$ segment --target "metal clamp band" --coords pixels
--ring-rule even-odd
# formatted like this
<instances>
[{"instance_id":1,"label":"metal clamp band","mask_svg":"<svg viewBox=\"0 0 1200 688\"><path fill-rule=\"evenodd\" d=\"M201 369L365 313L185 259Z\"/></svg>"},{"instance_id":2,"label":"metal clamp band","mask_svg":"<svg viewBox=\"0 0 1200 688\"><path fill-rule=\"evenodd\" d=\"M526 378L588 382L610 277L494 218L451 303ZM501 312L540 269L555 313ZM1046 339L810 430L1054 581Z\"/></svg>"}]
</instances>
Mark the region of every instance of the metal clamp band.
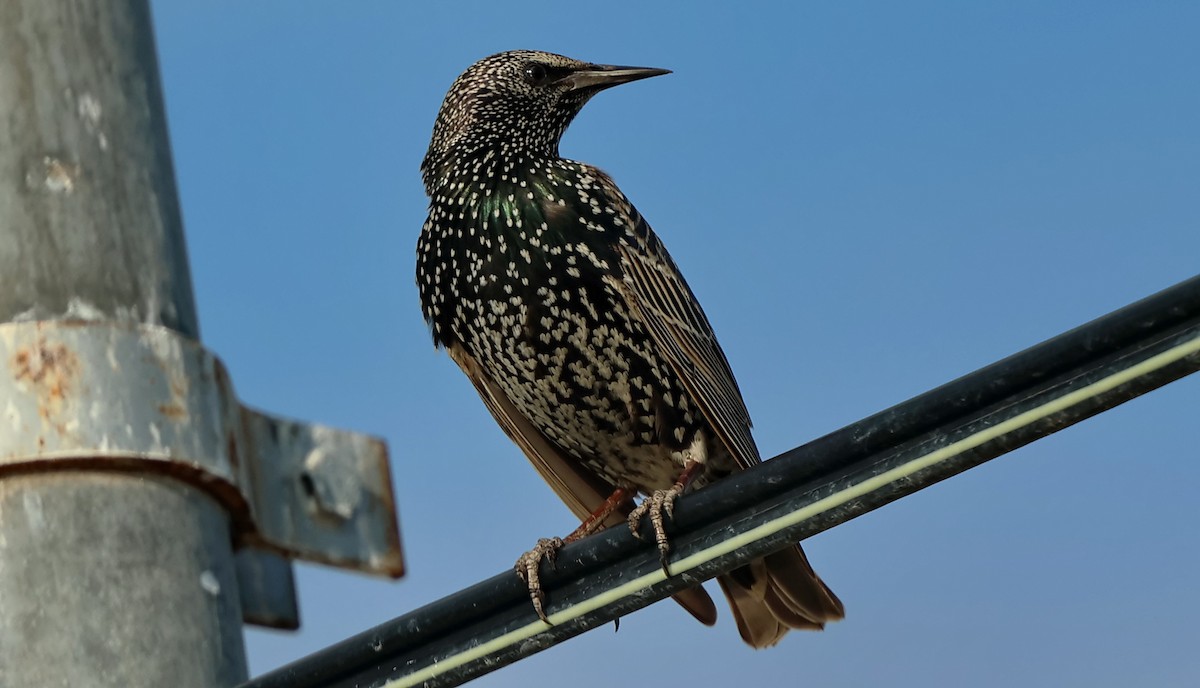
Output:
<instances>
[{"instance_id":1,"label":"metal clamp band","mask_svg":"<svg viewBox=\"0 0 1200 688\"><path fill-rule=\"evenodd\" d=\"M403 564L385 443L371 436L269 416L240 405L222 362L197 342L166 328L86 321L37 321L0 324L0 359L8 374L0 374L0 475L11 472L74 469L143 471L170 475L206 490L228 508L242 542L295 557L376 574L401 576Z\"/></svg>"}]
</instances>

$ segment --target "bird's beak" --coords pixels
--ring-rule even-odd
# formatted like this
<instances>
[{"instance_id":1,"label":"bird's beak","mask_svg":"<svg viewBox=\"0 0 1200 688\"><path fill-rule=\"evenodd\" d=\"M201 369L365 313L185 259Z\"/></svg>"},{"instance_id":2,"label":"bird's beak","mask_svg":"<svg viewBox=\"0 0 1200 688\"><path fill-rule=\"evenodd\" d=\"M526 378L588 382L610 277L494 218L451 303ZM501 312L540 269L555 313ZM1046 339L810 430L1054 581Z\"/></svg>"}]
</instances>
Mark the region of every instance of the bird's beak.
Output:
<instances>
[{"instance_id":1,"label":"bird's beak","mask_svg":"<svg viewBox=\"0 0 1200 688\"><path fill-rule=\"evenodd\" d=\"M614 86L642 79L671 73L671 70L655 68L589 64L585 68L573 72L561 78L558 82L567 86L569 91L592 90L598 91Z\"/></svg>"}]
</instances>

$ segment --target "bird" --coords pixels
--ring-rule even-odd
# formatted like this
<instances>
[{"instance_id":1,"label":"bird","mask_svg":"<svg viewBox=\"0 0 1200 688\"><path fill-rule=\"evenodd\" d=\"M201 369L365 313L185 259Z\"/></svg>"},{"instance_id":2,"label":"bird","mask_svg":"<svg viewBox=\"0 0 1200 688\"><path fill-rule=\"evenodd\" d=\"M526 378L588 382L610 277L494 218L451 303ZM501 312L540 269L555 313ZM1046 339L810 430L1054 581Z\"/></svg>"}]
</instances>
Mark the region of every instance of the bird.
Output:
<instances>
[{"instance_id":1,"label":"bird","mask_svg":"<svg viewBox=\"0 0 1200 688\"><path fill-rule=\"evenodd\" d=\"M466 373L493 417L582 524L566 538L544 538L515 564L539 616L548 624L537 570L566 542L625 521L637 536L642 519L650 519L665 568L670 544L663 527L679 495L760 463L749 414L727 359L700 304L659 237L608 174L591 165L560 156L560 141L569 125L593 96L609 87L670 73L664 69L596 64L542 51L514 50L485 57L467 68L452 84L438 112L421 172L430 207L417 243L416 277L422 312L435 342ZM743 640L755 649L774 645L791 629L818 629L844 616L843 604L814 571L798 543L718 577ZM676 594L675 600L706 626L716 623L717 609L702 585Z\"/></svg>"}]
</instances>

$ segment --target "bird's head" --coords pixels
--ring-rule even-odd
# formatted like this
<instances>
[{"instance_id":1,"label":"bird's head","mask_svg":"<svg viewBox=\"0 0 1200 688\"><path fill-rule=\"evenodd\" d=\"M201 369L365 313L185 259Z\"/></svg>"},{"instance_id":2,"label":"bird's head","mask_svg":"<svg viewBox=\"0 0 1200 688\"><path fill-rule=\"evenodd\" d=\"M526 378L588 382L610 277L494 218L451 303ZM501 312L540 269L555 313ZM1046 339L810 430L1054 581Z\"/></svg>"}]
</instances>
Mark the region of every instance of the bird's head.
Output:
<instances>
[{"instance_id":1,"label":"bird's head","mask_svg":"<svg viewBox=\"0 0 1200 688\"><path fill-rule=\"evenodd\" d=\"M482 157L488 153L556 157L562 134L587 101L599 91L624 83L669 73L663 69L593 64L546 52L519 50L496 54L476 62L455 80L442 104L422 170L427 190L440 166Z\"/></svg>"}]
</instances>

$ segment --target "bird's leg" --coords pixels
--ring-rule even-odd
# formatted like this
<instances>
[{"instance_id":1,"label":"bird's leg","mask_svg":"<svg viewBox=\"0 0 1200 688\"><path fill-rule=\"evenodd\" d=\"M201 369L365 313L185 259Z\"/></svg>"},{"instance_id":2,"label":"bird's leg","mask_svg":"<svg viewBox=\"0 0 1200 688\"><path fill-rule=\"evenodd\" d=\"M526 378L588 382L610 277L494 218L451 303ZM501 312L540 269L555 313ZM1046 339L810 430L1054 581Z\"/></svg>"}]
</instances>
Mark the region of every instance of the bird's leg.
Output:
<instances>
[{"instance_id":1,"label":"bird's leg","mask_svg":"<svg viewBox=\"0 0 1200 688\"><path fill-rule=\"evenodd\" d=\"M517 574L527 585L532 602L538 617L545 623L550 624L544 610L545 595L540 584L540 565L543 559L553 566L558 550L565 545L594 533L601 529L605 520L623 504L634 496L635 490L619 487L571 533L565 538L556 537L539 539L535 547L521 556L517 561L514 568Z\"/></svg>"},{"instance_id":2,"label":"bird's leg","mask_svg":"<svg viewBox=\"0 0 1200 688\"><path fill-rule=\"evenodd\" d=\"M626 502L632 499L636 495L636 490L619 486L603 503L586 518L582 522L574 531L565 538L563 544L567 544L592 534L602 529L603 522L615 511Z\"/></svg>"},{"instance_id":3,"label":"bird's leg","mask_svg":"<svg viewBox=\"0 0 1200 688\"><path fill-rule=\"evenodd\" d=\"M674 500L683 493L703 467L705 463L690 457L685 464L682 472L672 487L666 490L657 490L645 498L628 516L628 524L635 537L641 538L639 531L641 520L648 514L654 529L655 539L660 555L660 561L664 572L669 576L668 558L670 546L665 530L665 515L673 518Z\"/></svg>"}]
</instances>

